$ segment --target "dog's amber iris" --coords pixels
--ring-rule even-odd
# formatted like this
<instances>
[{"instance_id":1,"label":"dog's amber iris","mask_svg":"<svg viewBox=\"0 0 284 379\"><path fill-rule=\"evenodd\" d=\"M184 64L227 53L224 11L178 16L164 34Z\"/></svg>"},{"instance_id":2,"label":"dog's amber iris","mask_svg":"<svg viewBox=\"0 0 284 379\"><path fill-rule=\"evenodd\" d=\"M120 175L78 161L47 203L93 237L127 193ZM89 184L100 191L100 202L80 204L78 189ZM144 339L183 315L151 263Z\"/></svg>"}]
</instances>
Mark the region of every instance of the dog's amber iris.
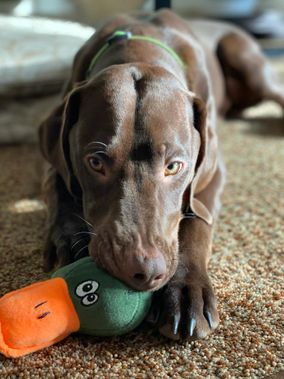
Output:
<instances>
[{"instance_id":1,"label":"dog's amber iris","mask_svg":"<svg viewBox=\"0 0 284 379\"><path fill-rule=\"evenodd\" d=\"M181 162L179 162L175 161L177 162L172 162L166 167L165 172L165 176L175 175L181 170L182 166L183 166Z\"/></svg>"}]
</instances>

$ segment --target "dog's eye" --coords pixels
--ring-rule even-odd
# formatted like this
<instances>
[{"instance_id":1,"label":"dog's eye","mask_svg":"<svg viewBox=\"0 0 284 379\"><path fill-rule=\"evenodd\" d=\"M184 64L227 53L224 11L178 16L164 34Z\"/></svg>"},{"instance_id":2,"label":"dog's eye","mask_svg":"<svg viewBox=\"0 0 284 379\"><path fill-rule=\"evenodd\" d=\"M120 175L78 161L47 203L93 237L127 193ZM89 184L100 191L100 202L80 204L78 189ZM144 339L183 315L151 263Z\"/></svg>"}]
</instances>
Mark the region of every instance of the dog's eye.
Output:
<instances>
[{"instance_id":1,"label":"dog's eye","mask_svg":"<svg viewBox=\"0 0 284 379\"><path fill-rule=\"evenodd\" d=\"M88 294L92 293L96 291L98 287L98 283L97 282L92 280L89 280L79 284L76 288L75 292L78 297L83 297Z\"/></svg>"},{"instance_id":2,"label":"dog's eye","mask_svg":"<svg viewBox=\"0 0 284 379\"><path fill-rule=\"evenodd\" d=\"M174 161L176 162L172 162L166 167L165 172L165 176L176 175L181 169L183 165L181 162L180 162Z\"/></svg>"},{"instance_id":3,"label":"dog's eye","mask_svg":"<svg viewBox=\"0 0 284 379\"><path fill-rule=\"evenodd\" d=\"M95 155L88 155L87 158L88 163L91 168L91 169L104 175L105 174L104 165L100 158L99 158Z\"/></svg>"}]
</instances>

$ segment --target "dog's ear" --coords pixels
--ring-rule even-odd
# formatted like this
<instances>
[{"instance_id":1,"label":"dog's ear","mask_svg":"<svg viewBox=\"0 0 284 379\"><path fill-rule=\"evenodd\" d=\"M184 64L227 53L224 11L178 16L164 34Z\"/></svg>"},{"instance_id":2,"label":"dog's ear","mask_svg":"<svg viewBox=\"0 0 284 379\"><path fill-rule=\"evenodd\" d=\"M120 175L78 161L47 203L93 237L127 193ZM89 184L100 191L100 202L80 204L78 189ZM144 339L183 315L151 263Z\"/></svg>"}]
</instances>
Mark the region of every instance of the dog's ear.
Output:
<instances>
[{"instance_id":1,"label":"dog's ear","mask_svg":"<svg viewBox=\"0 0 284 379\"><path fill-rule=\"evenodd\" d=\"M204 167L206 164L206 157L208 145L208 119L206 103L202 100L194 95L191 98L193 109L194 124L194 128L198 131L200 139L200 146L193 179L188 189L187 194L187 211L191 210L195 215L199 217L205 221L209 224L212 224L213 219L211 214L204 203L199 200L197 195L203 188L201 187L205 186L202 173L204 173Z\"/></svg>"},{"instance_id":2,"label":"dog's ear","mask_svg":"<svg viewBox=\"0 0 284 379\"><path fill-rule=\"evenodd\" d=\"M200 140L200 146L197 160L195 168L195 175L194 179L196 178L201 165L202 165L204 159L206 154L207 140L207 112L206 105L200 98L196 97L194 97L192 101L193 103L193 124L195 129L199 132Z\"/></svg>"},{"instance_id":3,"label":"dog's ear","mask_svg":"<svg viewBox=\"0 0 284 379\"><path fill-rule=\"evenodd\" d=\"M85 88L85 83L81 83L67 95L62 102L39 126L39 135L40 147L43 155L48 162L52 164L52 165L63 179L70 193L75 194L75 179L70 158L69 150L70 148L68 138L70 130L75 123L77 122L80 99L80 92Z\"/></svg>"}]
</instances>

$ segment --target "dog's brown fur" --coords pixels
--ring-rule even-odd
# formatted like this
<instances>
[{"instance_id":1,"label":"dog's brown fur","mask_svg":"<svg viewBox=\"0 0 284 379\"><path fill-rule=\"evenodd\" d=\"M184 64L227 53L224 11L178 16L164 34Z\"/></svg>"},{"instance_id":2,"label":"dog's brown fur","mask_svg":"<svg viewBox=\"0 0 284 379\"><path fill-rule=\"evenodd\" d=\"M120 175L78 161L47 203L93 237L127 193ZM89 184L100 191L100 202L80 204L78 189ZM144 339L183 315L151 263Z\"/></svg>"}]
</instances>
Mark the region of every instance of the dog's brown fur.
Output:
<instances>
[{"instance_id":1,"label":"dog's brown fur","mask_svg":"<svg viewBox=\"0 0 284 379\"><path fill-rule=\"evenodd\" d=\"M116 17L110 21L89 40L77 54L64 99L58 107L41 125L40 138L43 155L51 165L49 181L52 200L49 206L51 223L45 254L45 268L50 269L56 262L63 265L78 257L74 251L82 251L88 244L90 253L101 266L133 287L140 289L157 289L167 284L156 296L157 314L161 332L173 338L193 336L199 338L204 337L217 327L219 321L215 296L207 273L212 241L212 226L217 217L224 180L223 166L218 151L215 126L217 113L224 114L238 112L265 99L272 99L284 106L283 90L273 83L268 66L257 45L248 35L231 25L200 21L185 21L170 11L163 10L150 15ZM132 41L114 43L96 64L90 79L85 78L92 58L116 29L129 30L134 34L149 35L162 41L175 50L186 64L185 69L164 49L148 42ZM97 153L96 141L105 143L104 175L91 171L85 155ZM133 279L136 270L162 272L157 281L139 283ZM163 177L163 171L171 159L183 161L183 170L175 176ZM197 216L192 219L188 212L183 214L187 207Z\"/></svg>"}]
</instances>

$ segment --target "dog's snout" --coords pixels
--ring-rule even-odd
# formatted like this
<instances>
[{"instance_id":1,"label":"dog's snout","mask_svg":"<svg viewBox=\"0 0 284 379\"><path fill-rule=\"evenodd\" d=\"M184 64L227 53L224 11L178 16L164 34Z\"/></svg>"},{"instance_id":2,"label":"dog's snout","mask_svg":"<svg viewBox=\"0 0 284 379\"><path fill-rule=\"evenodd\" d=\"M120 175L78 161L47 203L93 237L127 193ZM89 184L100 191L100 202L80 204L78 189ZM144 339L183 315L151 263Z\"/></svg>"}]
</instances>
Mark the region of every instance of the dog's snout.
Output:
<instances>
[{"instance_id":1,"label":"dog's snout","mask_svg":"<svg viewBox=\"0 0 284 379\"><path fill-rule=\"evenodd\" d=\"M157 287L162 283L166 276L167 272L167 267L165 259L162 253L157 249L148 249L144 251L139 250L134 253L129 257L129 261L126 266L126 274L130 283L130 285L137 289L144 290L148 290L153 289Z\"/></svg>"}]
</instances>

